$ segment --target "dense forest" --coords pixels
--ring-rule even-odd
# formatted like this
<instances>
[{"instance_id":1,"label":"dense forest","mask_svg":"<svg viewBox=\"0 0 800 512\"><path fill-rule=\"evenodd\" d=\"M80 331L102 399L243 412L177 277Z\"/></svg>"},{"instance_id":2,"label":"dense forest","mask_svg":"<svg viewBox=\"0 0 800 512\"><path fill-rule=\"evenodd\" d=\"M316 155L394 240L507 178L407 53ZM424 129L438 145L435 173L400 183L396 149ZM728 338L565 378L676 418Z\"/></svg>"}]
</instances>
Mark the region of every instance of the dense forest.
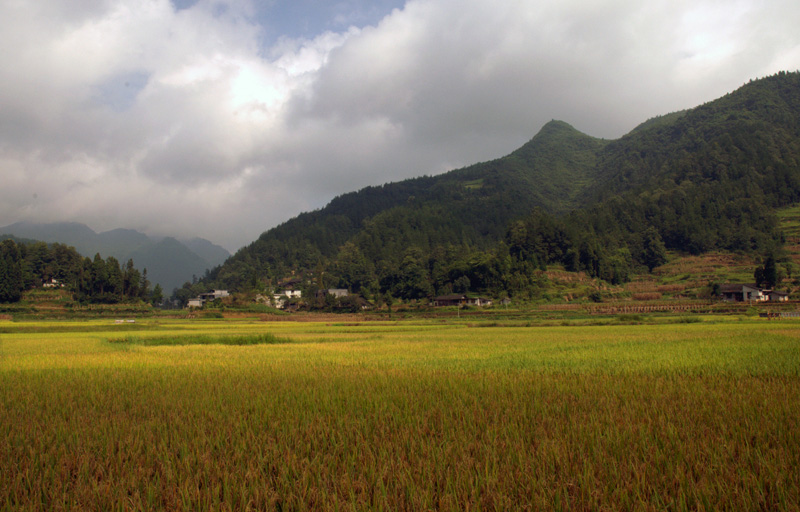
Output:
<instances>
[{"instance_id":1,"label":"dense forest","mask_svg":"<svg viewBox=\"0 0 800 512\"><path fill-rule=\"evenodd\" d=\"M634 273L653 269L665 261L667 249L692 254L722 250L768 255L777 252L783 243L774 214L775 208L800 201L800 73L781 73L749 83L724 97L696 108L649 120L618 140L608 141L586 136L560 120L548 123L529 143L505 157L432 177L428 176L361 190L338 197L321 210L306 213L268 231L205 276L194 288L222 287L240 291L276 288L283 280L300 276L307 288L342 287L369 297L423 298L457 291L516 296L535 296L543 278L536 270L554 264L614 283L625 282Z\"/></svg>"},{"instance_id":2,"label":"dense forest","mask_svg":"<svg viewBox=\"0 0 800 512\"><path fill-rule=\"evenodd\" d=\"M162 288L158 284L151 290L146 269L141 272L135 268L132 259L123 265L114 257L103 258L98 254L92 259L83 257L72 247L57 243L49 244L42 242L7 239L0 241L0 302L15 302L20 300L23 291L48 286L65 289L73 293L77 301L95 303L113 303L137 301L160 303L163 298Z\"/></svg>"}]
</instances>

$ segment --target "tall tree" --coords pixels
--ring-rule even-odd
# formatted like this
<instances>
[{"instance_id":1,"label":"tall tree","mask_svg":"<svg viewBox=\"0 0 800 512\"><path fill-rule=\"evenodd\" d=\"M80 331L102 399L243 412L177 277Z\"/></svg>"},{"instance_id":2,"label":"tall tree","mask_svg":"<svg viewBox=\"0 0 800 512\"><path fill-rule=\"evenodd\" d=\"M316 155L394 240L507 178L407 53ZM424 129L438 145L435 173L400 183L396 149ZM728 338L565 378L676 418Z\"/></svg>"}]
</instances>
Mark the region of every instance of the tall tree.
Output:
<instances>
[{"instance_id":1,"label":"tall tree","mask_svg":"<svg viewBox=\"0 0 800 512\"><path fill-rule=\"evenodd\" d=\"M19 248L15 242L11 240L4 240L0 245L0 302L15 302L20 300L23 288L22 265L22 260Z\"/></svg>"},{"instance_id":2,"label":"tall tree","mask_svg":"<svg viewBox=\"0 0 800 512\"><path fill-rule=\"evenodd\" d=\"M641 261L651 271L656 267L665 263L667 259L667 251L663 241L659 233L654 227L650 226L644 233L643 248L641 256Z\"/></svg>"},{"instance_id":3,"label":"tall tree","mask_svg":"<svg viewBox=\"0 0 800 512\"><path fill-rule=\"evenodd\" d=\"M157 306L162 302L164 297L163 295L163 291L159 283L157 283L154 288L152 293L150 297L150 301L153 306Z\"/></svg>"},{"instance_id":4,"label":"tall tree","mask_svg":"<svg viewBox=\"0 0 800 512\"><path fill-rule=\"evenodd\" d=\"M755 269L754 276L757 286L767 288L774 288L778 281L778 273L775 258L770 254L764 261L763 265Z\"/></svg>"}]
</instances>

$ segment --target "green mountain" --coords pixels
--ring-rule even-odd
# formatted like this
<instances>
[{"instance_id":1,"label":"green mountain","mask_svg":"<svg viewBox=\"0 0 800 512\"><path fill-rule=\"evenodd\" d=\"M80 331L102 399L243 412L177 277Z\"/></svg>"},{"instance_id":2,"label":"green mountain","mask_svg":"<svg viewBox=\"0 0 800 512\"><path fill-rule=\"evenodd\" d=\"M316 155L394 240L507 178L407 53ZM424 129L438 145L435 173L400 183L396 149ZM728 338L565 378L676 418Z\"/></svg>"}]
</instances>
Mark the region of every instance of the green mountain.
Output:
<instances>
[{"instance_id":1,"label":"green mountain","mask_svg":"<svg viewBox=\"0 0 800 512\"><path fill-rule=\"evenodd\" d=\"M392 260L410 245L424 247L463 245L479 248L487 248L503 237L510 221L523 216L536 206L546 206L554 211L565 212L571 208L582 190L592 180L597 153L607 142L582 134L564 122L550 122L530 141L507 157L455 170L439 176L426 176L364 189L336 197L323 209L302 214L266 232L213 272L213 278L228 287L241 288L254 279L267 275L277 278L299 269L313 269L321 262L334 258L343 244L356 238L372 261Z\"/></svg>"},{"instance_id":2,"label":"green mountain","mask_svg":"<svg viewBox=\"0 0 800 512\"><path fill-rule=\"evenodd\" d=\"M360 190L337 197L324 208L300 215L266 232L209 274L204 285L241 289L273 284L291 276L305 275L307 286L340 286L364 293L418 298L451 291L467 290L499 294L531 293L538 285L535 270L553 262L614 282L624 281L635 271L650 269L662 262L666 249L697 253L715 249L765 253L779 251L781 240L773 209L800 200L800 73L783 73L749 83L722 98L695 108L651 119L618 140L608 141L590 137L559 121L548 122L534 138L508 156L431 177L427 176Z\"/></svg>"},{"instance_id":3,"label":"green mountain","mask_svg":"<svg viewBox=\"0 0 800 512\"><path fill-rule=\"evenodd\" d=\"M131 258L139 270L147 269L149 279L153 285L160 284L165 291L169 292L195 277L200 278L207 270L224 262L230 254L223 248L201 238L196 238L182 242L173 238L155 239L135 230L129 229L118 229L97 233L86 225L74 222L44 223L19 222L14 224L0 228L0 234L6 234L49 243L62 243L74 247L83 255L91 258L98 253L104 258L113 257L124 264Z\"/></svg>"}]
</instances>

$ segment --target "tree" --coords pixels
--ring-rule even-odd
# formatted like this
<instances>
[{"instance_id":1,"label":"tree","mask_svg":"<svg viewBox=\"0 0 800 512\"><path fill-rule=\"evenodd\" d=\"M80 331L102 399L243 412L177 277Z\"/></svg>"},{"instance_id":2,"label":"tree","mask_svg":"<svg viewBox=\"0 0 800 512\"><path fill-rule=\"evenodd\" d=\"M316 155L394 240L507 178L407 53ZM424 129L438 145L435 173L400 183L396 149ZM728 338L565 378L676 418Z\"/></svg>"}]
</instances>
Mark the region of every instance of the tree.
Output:
<instances>
[{"instance_id":1,"label":"tree","mask_svg":"<svg viewBox=\"0 0 800 512\"><path fill-rule=\"evenodd\" d=\"M643 248L641 256L642 263L652 272L653 269L663 264L667 261L667 253L665 245L659 233L654 227L650 226L644 233Z\"/></svg>"},{"instance_id":2,"label":"tree","mask_svg":"<svg viewBox=\"0 0 800 512\"><path fill-rule=\"evenodd\" d=\"M152 293L150 297L150 301L153 306L159 305L163 300L163 291L161 286L157 283L154 288Z\"/></svg>"},{"instance_id":3,"label":"tree","mask_svg":"<svg viewBox=\"0 0 800 512\"><path fill-rule=\"evenodd\" d=\"M122 282L123 280L122 293L126 296L132 298L140 296L140 286L141 276L138 270L134 266L133 260L129 259L122 274Z\"/></svg>"},{"instance_id":4,"label":"tree","mask_svg":"<svg viewBox=\"0 0 800 512\"><path fill-rule=\"evenodd\" d=\"M107 292L112 295L117 299L121 298L124 294L123 285L123 275L121 267L118 260L112 256L109 256L106 261L107 280L108 286Z\"/></svg>"},{"instance_id":5,"label":"tree","mask_svg":"<svg viewBox=\"0 0 800 512\"><path fill-rule=\"evenodd\" d=\"M105 262L99 253L96 253L91 263L91 294L95 295L104 294L108 286L108 276Z\"/></svg>"},{"instance_id":6,"label":"tree","mask_svg":"<svg viewBox=\"0 0 800 512\"><path fill-rule=\"evenodd\" d=\"M139 284L139 294L142 299L146 301L150 292L150 281L149 281L146 268L144 268L142 272L141 277ZM163 298L163 290L160 290L162 296L159 299L159 303Z\"/></svg>"},{"instance_id":7,"label":"tree","mask_svg":"<svg viewBox=\"0 0 800 512\"><path fill-rule=\"evenodd\" d=\"M453 281L453 286L452 288L455 293L466 293L470 291L471 284L469 277L463 275Z\"/></svg>"},{"instance_id":8,"label":"tree","mask_svg":"<svg viewBox=\"0 0 800 512\"><path fill-rule=\"evenodd\" d=\"M0 245L0 302L15 302L20 300L23 288L22 265L22 260L19 248L15 242L11 240L4 240Z\"/></svg>"},{"instance_id":9,"label":"tree","mask_svg":"<svg viewBox=\"0 0 800 512\"><path fill-rule=\"evenodd\" d=\"M754 276L757 286L765 288L774 288L778 281L778 275L776 262L773 256L771 255L765 259L763 266L758 267L755 269Z\"/></svg>"},{"instance_id":10,"label":"tree","mask_svg":"<svg viewBox=\"0 0 800 512\"><path fill-rule=\"evenodd\" d=\"M372 282L375 281L374 266L370 261L366 259L358 247L353 242L347 242L340 249L334 267L334 272L338 275L340 285L348 288L352 291L358 293L362 293L365 288L369 288Z\"/></svg>"},{"instance_id":11,"label":"tree","mask_svg":"<svg viewBox=\"0 0 800 512\"><path fill-rule=\"evenodd\" d=\"M432 290L428 278L426 266L423 264L424 256L421 250L417 247L411 247L406 250L400 267L399 278L399 286L398 293L402 298L409 299L420 299L426 297L432 293Z\"/></svg>"}]
</instances>

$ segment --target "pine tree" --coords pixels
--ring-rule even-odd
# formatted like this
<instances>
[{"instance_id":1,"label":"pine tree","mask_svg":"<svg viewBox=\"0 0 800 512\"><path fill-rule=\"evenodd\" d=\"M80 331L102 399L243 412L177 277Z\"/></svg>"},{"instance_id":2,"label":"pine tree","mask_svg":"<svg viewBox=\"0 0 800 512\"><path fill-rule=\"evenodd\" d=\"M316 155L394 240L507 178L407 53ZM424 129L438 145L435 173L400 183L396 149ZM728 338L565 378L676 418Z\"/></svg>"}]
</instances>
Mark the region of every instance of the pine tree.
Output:
<instances>
[{"instance_id":1,"label":"pine tree","mask_svg":"<svg viewBox=\"0 0 800 512\"><path fill-rule=\"evenodd\" d=\"M19 248L16 243L11 240L4 240L0 245L0 302L15 302L20 300L23 288L22 269L22 260Z\"/></svg>"}]
</instances>

